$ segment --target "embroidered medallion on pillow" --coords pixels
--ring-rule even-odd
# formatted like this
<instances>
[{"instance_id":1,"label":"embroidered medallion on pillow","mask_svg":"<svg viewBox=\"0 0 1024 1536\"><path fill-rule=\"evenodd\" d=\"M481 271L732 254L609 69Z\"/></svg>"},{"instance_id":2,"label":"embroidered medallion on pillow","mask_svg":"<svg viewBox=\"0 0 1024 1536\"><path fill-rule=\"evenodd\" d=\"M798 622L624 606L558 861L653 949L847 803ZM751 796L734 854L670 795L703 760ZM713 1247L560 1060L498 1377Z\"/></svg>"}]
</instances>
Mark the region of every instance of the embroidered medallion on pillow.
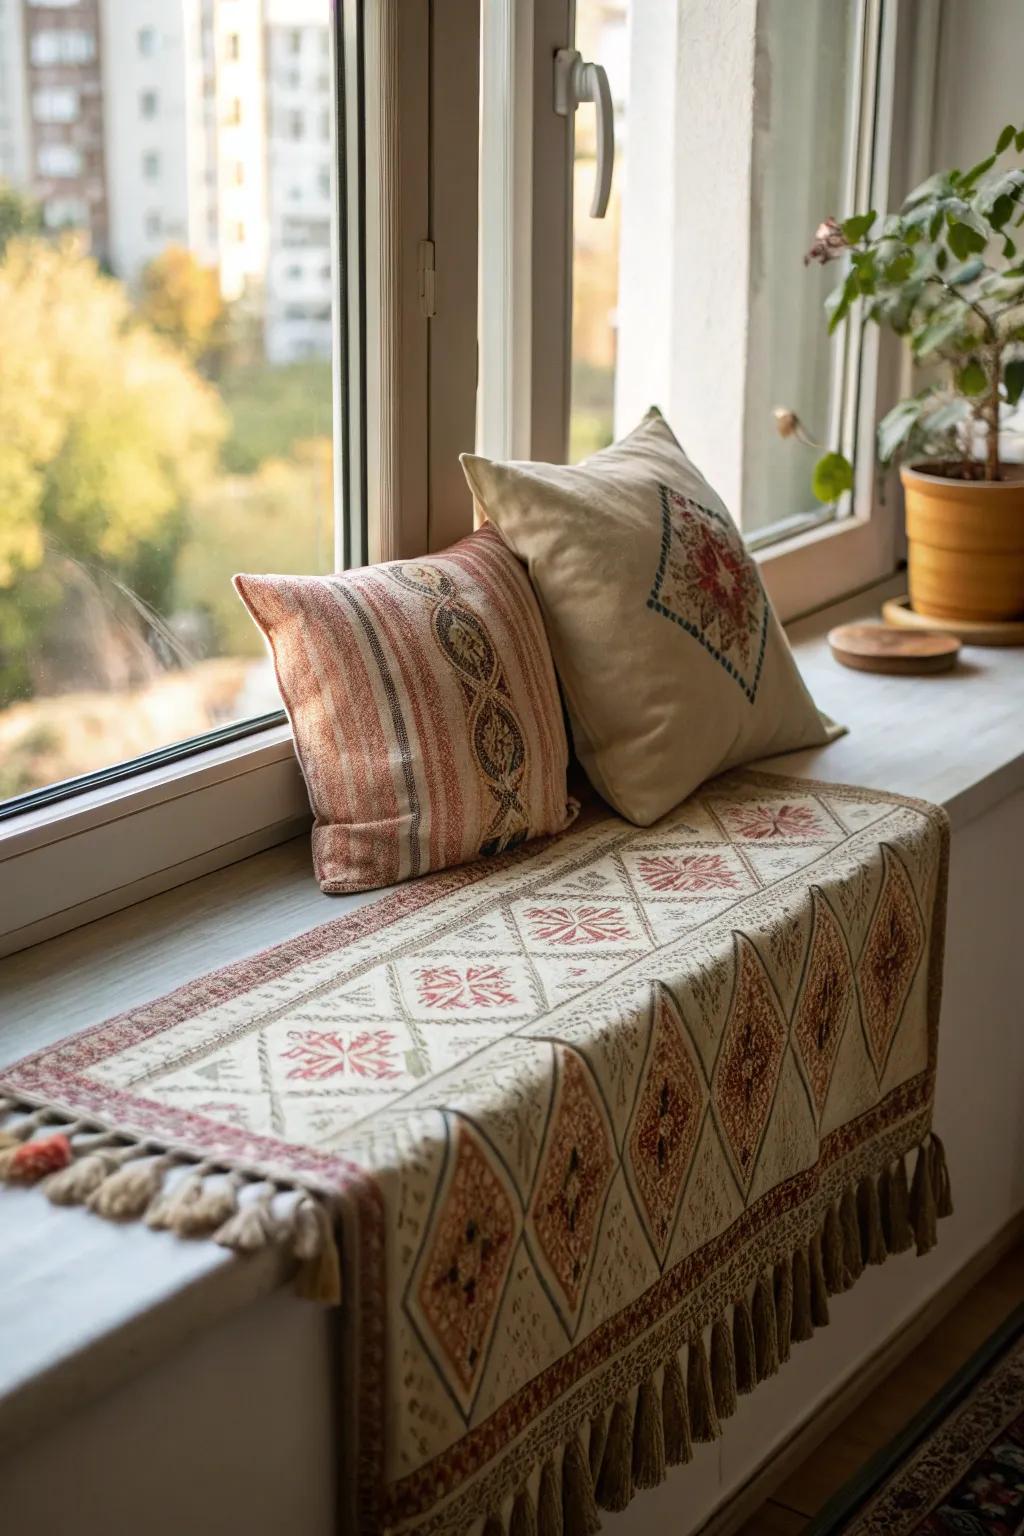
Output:
<instances>
[{"instance_id":1,"label":"embroidered medallion on pillow","mask_svg":"<svg viewBox=\"0 0 1024 1536\"><path fill-rule=\"evenodd\" d=\"M234 586L269 642L315 817L312 839L314 867L322 889L329 894L371 889L503 851L533 837L560 832L577 811L566 790L568 747L552 661L541 617L524 570L493 527L480 529L441 554L320 577L238 575Z\"/></svg>"},{"instance_id":2,"label":"embroidered medallion on pillow","mask_svg":"<svg viewBox=\"0 0 1024 1536\"><path fill-rule=\"evenodd\" d=\"M754 563L722 501L684 453L659 411L652 409L634 433L576 466L535 463L498 463L470 454L460 460L477 504L530 569L565 695L577 754L593 785L620 813L639 825L650 825L710 777L725 769L788 750L824 744L841 731L818 712L804 684Z\"/></svg>"}]
</instances>

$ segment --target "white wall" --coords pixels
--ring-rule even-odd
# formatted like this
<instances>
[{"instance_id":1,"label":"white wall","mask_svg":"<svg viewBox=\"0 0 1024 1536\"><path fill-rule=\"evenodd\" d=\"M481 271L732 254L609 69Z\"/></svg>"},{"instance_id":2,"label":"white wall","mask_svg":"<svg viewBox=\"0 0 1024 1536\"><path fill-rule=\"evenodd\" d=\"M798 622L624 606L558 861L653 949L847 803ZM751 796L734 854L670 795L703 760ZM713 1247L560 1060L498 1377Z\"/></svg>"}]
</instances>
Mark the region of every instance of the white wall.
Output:
<instances>
[{"instance_id":1,"label":"white wall","mask_svg":"<svg viewBox=\"0 0 1024 1536\"><path fill-rule=\"evenodd\" d=\"M1021 0L944 0L941 7L939 61L933 128L934 167L970 166L990 152L1001 127L1011 120L1019 126L1024 118L1024 5Z\"/></svg>"}]
</instances>

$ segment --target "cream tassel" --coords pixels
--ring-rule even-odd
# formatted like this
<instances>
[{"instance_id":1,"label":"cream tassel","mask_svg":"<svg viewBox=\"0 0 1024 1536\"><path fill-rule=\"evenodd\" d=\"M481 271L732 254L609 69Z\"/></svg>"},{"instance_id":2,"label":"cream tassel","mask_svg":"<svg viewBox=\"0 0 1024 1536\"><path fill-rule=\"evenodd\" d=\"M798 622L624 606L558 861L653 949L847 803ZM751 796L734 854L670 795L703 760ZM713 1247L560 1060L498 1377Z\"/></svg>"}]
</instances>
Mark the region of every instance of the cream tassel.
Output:
<instances>
[{"instance_id":1,"label":"cream tassel","mask_svg":"<svg viewBox=\"0 0 1024 1536\"><path fill-rule=\"evenodd\" d=\"M657 1388L652 1378L642 1382L638 1390L633 1432L632 1479L634 1489L644 1489L656 1487L664 1480L666 1469L665 1445L662 1412Z\"/></svg>"},{"instance_id":2,"label":"cream tassel","mask_svg":"<svg viewBox=\"0 0 1024 1536\"><path fill-rule=\"evenodd\" d=\"M568 1441L564 1450L562 1470L562 1503L564 1536L594 1536L601 1530L601 1522L594 1496L594 1481L578 1433Z\"/></svg>"},{"instance_id":3,"label":"cream tassel","mask_svg":"<svg viewBox=\"0 0 1024 1536\"><path fill-rule=\"evenodd\" d=\"M909 1219L909 1191L904 1157L900 1156L892 1166L886 1170L879 1189L882 1221L887 1250L891 1254L903 1253L914 1246L914 1236Z\"/></svg>"},{"instance_id":4,"label":"cream tassel","mask_svg":"<svg viewBox=\"0 0 1024 1536\"><path fill-rule=\"evenodd\" d=\"M614 1405L595 1493L597 1506L613 1512L624 1510L632 1499L632 1462L633 1414L629 1401L619 1401Z\"/></svg>"},{"instance_id":5,"label":"cream tassel","mask_svg":"<svg viewBox=\"0 0 1024 1536\"><path fill-rule=\"evenodd\" d=\"M887 1256L881 1216L879 1194L875 1181L869 1174L861 1179L857 1192L858 1214L862 1253L866 1263L870 1265L881 1265Z\"/></svg>"},{"instance_id":6,"label":"cream tassel","mask_svg":"<svg viewBox=\"0 0 1024 1536\"><path fill-rule=\"evenodd\" d=\"M672 1466L688 1463L692 1458L692 1443L687 1406L685 1382L678 1355L674 1353L664 1368L662 1388L662 1410L663 1432L666 1461Z\"/></svg>"},{"instance_id":7,"label":"cream tassel","mask_svg":"<svg viewBox=\"0 0 1024 1536\"><path fill-rule=\"evenodd\" d=\"M776 1326L779 1362L784 1364L790 1359L793 1312L793 1290L791 1261L787 1256L776 1263L774 1271L773 1284L776 1319Z\"/></svg>"},{"instance_id":8,"label":"cream tassel","mask_svg":"<svg viewBox=\"0 0 1024 1536\"><path fill-rule=\"evenodd\" d=\"M51 1202L59 1206L72 1206L86 1203L103 1182L119 1165L117 1157L113 1152L95 1151L75 1158L67 1168L51 1175L42 1183L41 1188Z\"/></svg>"},{"instance_id":9,"label":"cream tassel","mask_svg":"<svg viewBox=\"0 0 1024 1536\"><path fill-rule=\"evenodd\" d=\"M590 1468L592 1485L596 1485L602 1463L608 1434L608 1419L606 1411L602 1410L595 1416L591 1422L588 1446L588 1460Z\"/></svg>"},{"instance_id":10,"label":"cream tassel","mask_svg":"<svg viewBox=\"0 0 1024 1536\"><path fill-rule=\"evenodd\" d=\"M757 1384L756 1348L750 1308L745 1297L740 1297L734 1302L733 1319L733 1337L737 1391L744 1395L752 1392Z\"/></svg>"},{"instance_id":11,"label":"cream tassel","mask_svg":"<svg viewBox=\"0 0 1024 1536\"><path fill-rule=\"evenodd\" d=\"M103 1180L87 1199L88 1208L108 1219L127 1221L140 1218L160 1190L171 1159L165 1155L156 1157L143 1156L130 1159Z\"/></svg>"},{"instance_id":12,"label":"cream tassel","mask_svg":"<svg viewBox=\"0 0 1024 1536\"><path fill-rule=\"evenodd\" d=\"M562 1497L561 1490L552 1460L550 1458L544 1462L541 1470L537 1504L537 1528L538 1536L564 1536Z\"/></svg>"},{"instance_id":13,"label":"cream tassel","mask_svg":"<svg viewBox=\"0 0 1024 1536\"><path fill-rule=\"evenodd\" d=\"M813 1337L811 1282L809 1262L807 1250L803 1248L797 1248L792 1255L792 1311L791 1338L793 1342L804 1342Z\"/></svg>"},{"instance_id":14,"label":"cream tassel","mask_svg":"<svg viewBox=\"0 0 1024 1536\"><path fill-rule=\"evenodd\" d=\"M844 1289L848 1289L863 1273L864 1261L861 1245L860 1231L856 1197L853 1186L849 1184L844 1191L840 1204L840 1218L843 1240L844 1276Z\"/></svg>"},{"instance_id":15,"label":"cream tassel","mask_svg":"<svg viewBox=\"0 0 1024 1536\"><path fill-rule=\"evenodd\" d=\"M524 1486L517 1494L513 1504L509 1525L509 1536L538 1536L535 1508L528 1487Z\"/></svg>"},{"instance_id":16,"label":"cream tassel","mask_svg":"<svg viewBox=\"0 0 1024 1536\"><path fill-rule=\"evenodd\" d=\"M244 1202L239 1201L237 1210L214 1234L214 1240L220 1245L239 1252L249 1252L256 1251L279 1241L282 1234L281 1224L275 1216L272 1207L272 1202L277 1190L272 1187L256 1197Z\"/></svg>"},{"instance_id":17,"label":"cream tassel","mask_svg":"<svg viewBox=\"0 0 1024 1536\"><path fill-rule=\"evenodd\" d=\"M823 1257L824 1273L830 1295L837 1295L846 1289L846 1276L843 1251L843 1236L842 1225L835 1205L830 1205L826 1213L823 1231Z\"/></svg>"},{"instance_id":18,"label":"cream tassel","mask_svg":"<svg viewBox=\"0 0 1024 1536\"><path fill-rule=\"evenodd\" d=\"M953 1206L950 1182L944 1146L939 1137L932 1130L930 1142L932 1183L936 1201L936 1214L939 1219L945 1219L953 1214Z\"/></svg>"},{"instance_id":19,"label":"cream tassel","mask_svg":"<svg viewBox=\"0 0 1024 1536\"><path fill-rule=\"evenodd\" d=\"M922 1144L919 1148L910 1195L910 1213L916 1241L917 1255L922 1255L934 1247L937 1239L936 1224L936 1206L931 1177L932 1157L929 1148Z\"/></svg>"},{"instance_id":20,"label":"cream tassel","mask_svg":"<svg viewBox=\"0 0 1024 1536\"><path fill-rule=\"evenodd\" d=\"M697 1443L707 1443L720 1437L721 1431L715 1406L709 1363L702 1333L697 1333L689 1341L687 1375L687 1404L692 1440Z\"/></svg>"},{"instance_id":21,"label":"cream tassel","mask_svg":"<svg viewBox=\"0 0 1024 1536\"><path fill-rule=\"evenodd\" d=\"M824 1269L822 1240L820 1232L812 1236L809 1248L809 1260L811 1295L811 1317L815 1328L828 1326L830 1319L828 1301L828 1290Z\"/></svg>"},{"instance_id":22,"label":"cream tassel","mask_svg":"<svg viewBox=\"0 0 1024 1536\"><path fill-rule=\"evenodd\" d=\"M714 1403L719 1420L731 1417L737 1410L737 1396L736 1365L732 1331L724 1316L719 1316L713 1324L711 1338L710 1364Z\"/></svg>"},{"instance_id":23,"label":"cream tassel","mask_svg":"<svg viewBox=\"0 0 1024 1536\"><path fill-rule=\"evenodd\" d=\"M752 1318L755 1346L755 1357L758 1381L762 1381L777 1373L779 1366L777 1343L777 1333L772 1282L767 1273L762 1273L757 1282L752 1305Z\"/></svg>"},{"instance_id":24,"label":"cream tassel","mask_svg":"<svg viewBox=\"0 0 1024 1536\"><path fill-rule=\"evenodd\" d=\"M330 1214L322 1200L305 1193L300 1199L293 1214L294 1252L302 1262L296 1281L296 1291L303 1298L334 1306L340 1304L342 1297L341 1268L334 1228Z\"/></svg>"}]
</instances>

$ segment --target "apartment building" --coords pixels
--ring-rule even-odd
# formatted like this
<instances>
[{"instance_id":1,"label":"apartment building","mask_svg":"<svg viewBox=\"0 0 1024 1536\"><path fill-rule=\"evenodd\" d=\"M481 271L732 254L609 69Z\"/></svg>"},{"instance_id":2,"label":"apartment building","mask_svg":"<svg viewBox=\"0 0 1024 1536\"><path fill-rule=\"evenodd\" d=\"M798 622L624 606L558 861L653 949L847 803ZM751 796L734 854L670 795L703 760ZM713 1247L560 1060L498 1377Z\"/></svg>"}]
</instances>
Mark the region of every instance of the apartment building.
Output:
<instances>
[{"instance_id":1,"label":"apartment building","mask_svg":"<svg viewBox=\"0 0 1024 1536\"><path fill-rule=\"evenodd\" d=\"M323 0L266 0L267 179L269 227L265 342L268 359L282 363L309 356L329 356L331 346L332 269L330 251L333 125L329 19Z\"/></svg>"},{"instance_id":2,"label":"apartment building","mask_svg":"<svg viewBox=\"0 0 1024 1536\"><path fill-rule=\"evenodd\" d=\"M102 66L100 0L79 0L61 4L24 0L19 15L14 4L4 6L4 52L13 64L20 43L22 65L20 91L15 83L18 119L10 139L12 160L20 164L23 182L42 204L46 225L55 229L71 225L86 232L93 252L101 261L109 257L109 205L106 169L105 98ZM9 67L2 83L5 88L18 69Z\"/></svg>"},{"instance_id":3,"label":"apartment building","mask_svg":"<svg viewBox=\"0 0 1024 1536\"><path fill-rule=\"evenodd\" d=\"M332 80L328 0L0 0L0 177L41 200L47 225L86 230L92 250L129 286L168 244L186 245L204 265L216 267L225 299L245 299L263 320L266 354L273 363L331 353L331 241Z\"/></svg>"}]
</instances>

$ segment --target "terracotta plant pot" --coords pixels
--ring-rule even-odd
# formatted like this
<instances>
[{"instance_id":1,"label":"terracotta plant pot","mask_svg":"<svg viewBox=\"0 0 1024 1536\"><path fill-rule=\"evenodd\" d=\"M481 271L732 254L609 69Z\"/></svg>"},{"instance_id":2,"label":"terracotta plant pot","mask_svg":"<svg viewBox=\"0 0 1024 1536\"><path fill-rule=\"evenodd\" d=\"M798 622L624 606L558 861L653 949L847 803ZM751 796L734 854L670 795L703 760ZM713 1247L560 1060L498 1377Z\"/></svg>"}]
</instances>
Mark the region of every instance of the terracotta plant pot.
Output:
<instances>
[{"instance_id":1,"label":"terracotta plant pot","mask_svg":"<svg viewBox=\"0 0 1024 1536\"><path fill-rule=\"evenodd\" d=\"M1003 465L1003 479L996 482L957 479L929 471L928 466L901 469L905 500L911 607L924 616L950 620L990 621L1024 619L1024 465Z\"/></svg>"}]
</instances>

